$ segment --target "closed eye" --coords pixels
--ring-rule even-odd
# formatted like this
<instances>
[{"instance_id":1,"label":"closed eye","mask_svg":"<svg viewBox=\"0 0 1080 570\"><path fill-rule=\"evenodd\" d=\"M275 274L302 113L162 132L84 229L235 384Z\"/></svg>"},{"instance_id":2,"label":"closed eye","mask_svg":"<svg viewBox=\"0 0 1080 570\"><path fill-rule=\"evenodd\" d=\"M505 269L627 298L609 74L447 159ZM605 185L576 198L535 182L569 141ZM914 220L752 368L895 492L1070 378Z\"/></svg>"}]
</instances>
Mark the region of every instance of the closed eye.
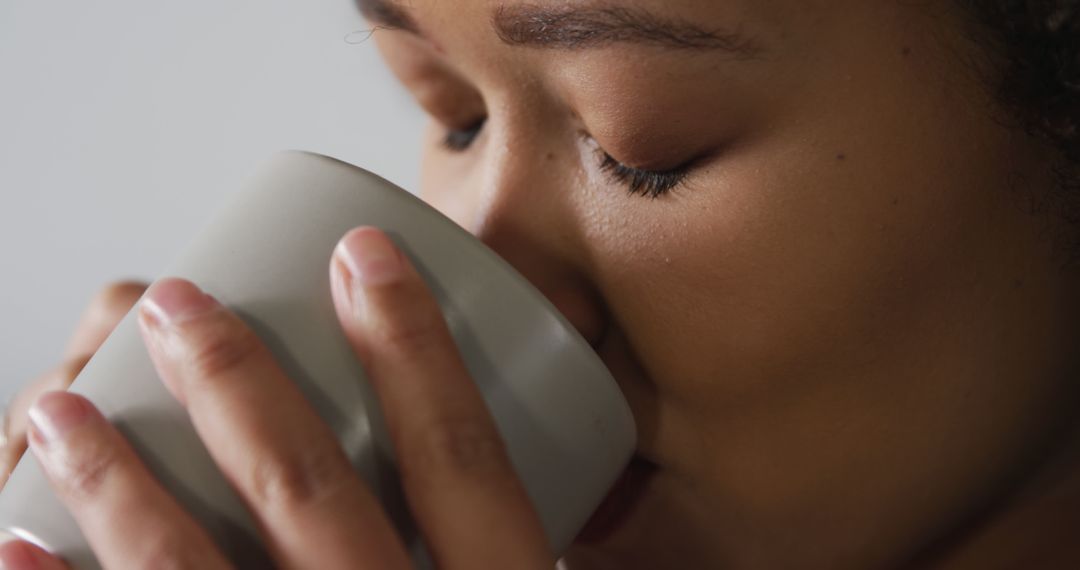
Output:
<instances>
[{"instance_id":1,"label":"closed eye","mask_svg":"<svg viewBox=\"0 0 1080 570\"><path fill-rule=\"evenodd\" d=\"M486 122L486 117L483 117L464 129L449 129L443 138L442 145L448 150L455 152L463 152L469 148L480 134Z\"/></svg>"},{"instance_id":2,"label":"closed eye","mask_svg":"<svg viewBox=\"0 0 1080 570\"><path fill-rule=\"evenodd\" d=\"M693 166L693 161L684 164L669 170L655 171L640 169L624 165L605 152L597 148L601 155L600 169L614 181L627 187L628 192L632 195L639 195L656 199L666 194L684 182Z\"/></svg>"}]
</instances>

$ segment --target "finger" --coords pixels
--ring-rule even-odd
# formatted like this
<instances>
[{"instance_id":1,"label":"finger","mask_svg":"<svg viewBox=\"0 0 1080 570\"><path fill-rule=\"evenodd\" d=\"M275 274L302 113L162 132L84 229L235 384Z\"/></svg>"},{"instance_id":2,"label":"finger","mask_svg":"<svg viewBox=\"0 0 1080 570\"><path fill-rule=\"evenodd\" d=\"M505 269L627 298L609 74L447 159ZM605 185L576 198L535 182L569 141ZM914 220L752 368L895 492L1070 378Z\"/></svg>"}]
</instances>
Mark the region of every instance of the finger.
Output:
<instances>
[{"instance_id":1,"label":"finger","mask_svg":"<svg viewBox=\"0 0 1080 570\"><path fill-rule=\"evenodd\" d=\"M26 413L32 402L40 395L48 391L67 389L122 318L126 315L146 289L146 284L125 280L106 287L96 295L82 316L64 352L64 363L40 376L20 391L3 412L3 421L0 425L0 488L4 487L12 471L26 451Z\"/></svg>"},{"instance_id":2,"label":"finger","mask_svg":"<svg viewBox=\"0 0 1080 570\"><path fill-rule=\"evenodd\" d=\"M554 563L539 520L513 468L493 420L466 369L437 304L420 276L385 234L374 228L359 228L348 233L338 245L331 267L335 302L344 330L365 365L377 390L394 444L409 504L440 568L550 568Z\"/></svg>"},{"instance_id":3,"label":"finger","mask_svg":"<svg viewBox=\"0 0 1080 570\"><path fill-rule=\"evenodd\" d=\"M0 569L7 570L69 570L65 563L36 546L26 542L16 540L0 545Z\"/></svg>"},{"instance_id":4,"label":"finger","mask_svg":"<svg viewBox=\"0 0 1080 570\"><path fill-rule=\"evenodd\" d=\"M173 394L184 403L202 440L258 520L276 558L284 567L337 568L406 568L409 563L404 548L377 501L355 473L332 431L309 405L297 387L284 374L270 353L246 324L188 281L170 278L156 283L146 295L138 319L157 369Z\"/></svg>"},{"instance_id":5,"label":"finger","mask_svg":"<svg viewBox=\"0 0 1080 570\"><path fill-rule=\"evenodd\" d=\"M135 281L124 281L109 285L97 293L82 315L64 352L65 358L69 360L86 357L95 353L123 318L131 309L146 290L147 284Z\"/></svg>"},{"instance_id":6,"label":"finger","mask_svg":"<svg viewBox=\"0 0 1080 570\"><path fill-rule=\"evenodd\" d=\"M50 392L40 397L30 410L31 426L28 437L31 449L41 465L58 497L70 511L102 565L107 568L143 568L222 569L229 566L209 537L162 488L140 461L128 443L86 398L68 392Z\"/></svg>"},{"instance_id":7,"label":"finger","mask_svg":"<svg viewBox=\"0 0 1080 570\"><path fill-rule=\"evenodd\" d=\"M25 453L26 445L27 410L38 396L48 391L65 390L85 366L90 357L83 357L71 360L40 376L18 393L3 412L3 421L0 427L2 445L0 445L0 489L6 484L11 472Z\"/></svg>"}]
</instances>

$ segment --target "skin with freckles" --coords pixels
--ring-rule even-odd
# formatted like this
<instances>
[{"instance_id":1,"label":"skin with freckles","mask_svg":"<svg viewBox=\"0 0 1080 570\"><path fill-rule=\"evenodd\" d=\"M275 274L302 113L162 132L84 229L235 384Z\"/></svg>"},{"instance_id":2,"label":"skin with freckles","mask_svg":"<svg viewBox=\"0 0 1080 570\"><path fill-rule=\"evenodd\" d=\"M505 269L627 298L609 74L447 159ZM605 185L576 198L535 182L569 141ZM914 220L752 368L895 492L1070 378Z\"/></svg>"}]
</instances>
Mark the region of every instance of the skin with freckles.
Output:
<instances>
[{"instance_id":1,"label":"skin with freckles","mask_svg":"<svg viewBox=\"0 0 1080 570\"><path fill-rule=\"evenodd\" d=\"M603 4L542 2L524 7L532 22L582 22L569 11L613 7L745 38L751 50L675 46L647 38L563 36L527 41L492 26L514 22L515 2L413 0L396 4L361 2L371 20L388 25L373 35L389 66L433 119L426 140L422 196L503 255L546 294L597 347L628 397L640 427L639 456L652 466L621 506L613 527L577 544L566 560L570 568L782 568L981 567L1038 555L1056 563L1078 558L1073 542L1055 529L1078 523L1077 465L1070 454L1077 406L1078 274L1057 256L1050 217L1028 207L1053 188L1050 151L1003 124L974 67L981 48L971 42L966 21L949 2L736 0L717 2L638 0ZM631 193L610 164L637 171L683 172L677 184L654 197Z\"/></svg>"}]
</instances>

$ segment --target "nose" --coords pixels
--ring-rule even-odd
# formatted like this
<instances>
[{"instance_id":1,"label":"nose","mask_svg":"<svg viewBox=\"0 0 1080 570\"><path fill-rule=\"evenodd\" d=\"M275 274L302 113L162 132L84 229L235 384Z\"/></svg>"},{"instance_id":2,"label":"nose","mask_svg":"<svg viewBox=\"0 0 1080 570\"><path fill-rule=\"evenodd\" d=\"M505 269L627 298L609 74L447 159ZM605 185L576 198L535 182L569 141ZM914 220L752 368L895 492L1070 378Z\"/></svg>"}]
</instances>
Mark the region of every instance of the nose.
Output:
<instances>
[{"instance_id":1,"label":"nose","mask_svg":"<svg viewBox=\"0 0 1080 570\"><path fill-rule=\"evenodd\" d=\"M432 202L508 262L550 301L593 347L598 346L606 331L607 319L601 298L589 279L587 247L580 240L573 203L568 198L573 189L567 186L566 168L554 150L542 148L544 144L533 137L531 141L489 128L487 141L479 159L460 181L440 181L445 186L433 193L438 198Z\"/></svg>"}]
</instances>

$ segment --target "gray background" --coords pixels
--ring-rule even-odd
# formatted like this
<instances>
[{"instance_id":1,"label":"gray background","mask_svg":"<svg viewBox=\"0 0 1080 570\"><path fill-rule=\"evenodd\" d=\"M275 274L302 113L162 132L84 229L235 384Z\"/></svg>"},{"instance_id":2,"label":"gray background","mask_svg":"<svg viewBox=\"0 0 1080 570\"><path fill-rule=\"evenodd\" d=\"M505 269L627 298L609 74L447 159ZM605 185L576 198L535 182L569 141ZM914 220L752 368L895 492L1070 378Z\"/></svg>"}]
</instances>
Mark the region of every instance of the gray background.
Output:
<instances>
[{"instance_id":1,"label":"gray background","mask_svg":"<svg viewBox=\"0 0 1080 570\"><path fill-rule=\"evenodd\" d=\"M416 185L422 115L380 62L373 42L363 41L366 27L351 0L197 0L170 2L138 0L55 1L45 0L0 0L0 294L0 399L58 362L71 330L91 296L106 283L123 278L153 279L182 248L226 194L241 185L266 157L283 148L319 151L366 167L411 190Z\"/></svg>"}]
</instances>

